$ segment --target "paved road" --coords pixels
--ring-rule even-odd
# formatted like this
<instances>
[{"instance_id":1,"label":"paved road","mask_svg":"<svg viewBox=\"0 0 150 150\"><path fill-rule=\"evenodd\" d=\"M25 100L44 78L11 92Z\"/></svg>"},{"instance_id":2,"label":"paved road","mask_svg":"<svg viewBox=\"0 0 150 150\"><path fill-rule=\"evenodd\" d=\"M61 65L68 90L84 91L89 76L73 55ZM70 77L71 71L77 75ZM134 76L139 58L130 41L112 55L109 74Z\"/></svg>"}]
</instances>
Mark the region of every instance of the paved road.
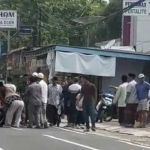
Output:
<instances>
[{"instance_id":1,"label":"paved road","mask_svg":"<svg viewBox=\"0 0 150 150\"><path fill-rule=\"evenodd\" d=\"M39 129L41 130L35 129L14 129L12 128L8 129L4 128L0 128L0 150L126 150L130 149L135 150L145 150L150 148L141 147L127 143L125 143L121 141L111 137L111 138L107 136L94 133L86 133L74 131L72 131L65 129L59 128Z\"/></svg>"}]
</instances>

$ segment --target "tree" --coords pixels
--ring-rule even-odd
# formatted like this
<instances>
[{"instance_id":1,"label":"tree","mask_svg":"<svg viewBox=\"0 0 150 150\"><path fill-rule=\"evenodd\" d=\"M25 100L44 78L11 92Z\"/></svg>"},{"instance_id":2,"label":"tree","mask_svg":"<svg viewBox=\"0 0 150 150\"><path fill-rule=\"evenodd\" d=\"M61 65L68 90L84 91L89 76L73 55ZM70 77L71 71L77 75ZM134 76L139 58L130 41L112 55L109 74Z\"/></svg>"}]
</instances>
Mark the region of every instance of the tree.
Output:
<instances>
[{"instance_id":1,"label":"tree","mask_svg":"<svg viewBox=\"0 0 150 150\"><path fill-rule=\"evenodd\" d=\"M84 28L77 28L78 24L73 22L72 20L76 18L84 17L85 16L100 15L100 14L104 8L105 4L101 3L97 0L88 0L90 1L84 0L29 0L6 0L4 1L0 1L0 8L3 9L13 9L17 10L20 16L21 25L29 25L33 26L34 30L34 31L32 36L21 36L17 34L17 35L13 37L11 43L12 43L11 48L17 48L21 46L27 46L29 45L34 46L38 46L39 40L42 46L53 44L73 45L84 46L85 46L86 42L85 40L86 34ZM92 31L94 27L91 28L91 33L93 32Z\"/></svg>"},{"instance_id":2,"label":"tree","mask_svg":"<svg viewBox=\"0 0 150 150\"><path fill-rule=\"evenodd\" d=\"M121 25L122 17L122 13L116 13L118 14L114 15L111 17L105 20L105 24L102 29L101 27L100 29L100 33L101 31L102 37L103 39L101 40L109 40L117 38L120 38L121 36ZM112 15L112 14L117 12L122 9L122 5L121 0L114 0L112 1L107 5L102 14L107 17L107 16Z\"/></svg>"},{"instance_id":3,"label":"tree","mask_svg":"<svg viewBox=\"0 0 150 150\"><path fill-rule=\"evenodd\" d=\"M105 19L103 19L95 24L91 25L92 31L90 36L91 40L90 46L94 46L96 42L106 41L109 40L119 38L121 37L121 29L122 13L115 13L122 9L122 5L121 0L112 0L108 5L104 4L106 6L102 8L101 9L97 8L97 3L93 4L94 10L93 8L94 12L92 13L98 14L102 16L105 16ZM111 15L114 14L116 15Z\"/></svg>"},{"instance_id":4,"label":"tree","mask_svg":"<svg viewBox=\"0 0 150 150\"><path fill-rule=\"evenodd\" d=\"M90 46L94 46L95 42L113 39L114 38L120 38L121 30L121 13L118 14L103 21L99 21L91 24L92 25L86 25L82 27L82 25L77 23L73 22L73 19L77 19L83 17L87 18L91 16L104 16L106 17L121 9L121 0L112 0L107 6L105 1L99 0L41 0L7 0L3 1L0 1L0 9L12 9L17 10L20 16L20 25L28 25L33 26L34 31L32 36L21 36L17 33L11 40L11 48L17 48L23 46L29 46L33 47L38 46L46 46L52 44L74 45L75 46L86 46L87 34L87 27L90 34ZM12 36L14 33L12 31Z\"/></svg>"}]
</instances>

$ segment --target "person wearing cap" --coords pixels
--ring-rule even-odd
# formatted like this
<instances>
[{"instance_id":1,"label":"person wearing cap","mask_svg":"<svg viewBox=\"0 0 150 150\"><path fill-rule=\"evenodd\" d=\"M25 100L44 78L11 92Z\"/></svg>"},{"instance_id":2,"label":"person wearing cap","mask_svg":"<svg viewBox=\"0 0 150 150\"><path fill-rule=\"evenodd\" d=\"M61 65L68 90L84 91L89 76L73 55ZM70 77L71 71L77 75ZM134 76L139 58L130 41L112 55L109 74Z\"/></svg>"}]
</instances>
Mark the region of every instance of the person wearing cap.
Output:
<instances>
[{"instance_id":1,"label":"person wearing cap","mask_svg":"<svg viewBox=\"0 0 150 150\"><path fill-rule=\"evenodd\" d=\"M32 75L33 77L37 77L38 75L38 73L37 72L33 72Z\"/></svg>"},{"instance_id":2,"label":"person wearing cap","mask_svg":"<svg viewBox=\"0 0 150 150\"><path fill-rule=\"evenodd\" d=\"M124 119L124 123L125 127L134 127L135 123L136 114L137 110L138 103L136 90L136 86L137 82L135 81L136 75L132 73L129 73L128 75L129 83L128 83L126 91L127 91L127 94L125 102L126 102L126 105L124 117L125 117Z\"/></svg>"},{"instance_id":3,"label":"person wearing cap","mask_svg":"<svg viewBox=\"0 0 150 150\"><path fill-rule=\"evenodd\" d=\"M149 111L148 104L148 97L150 88L150 84L149 83L145 81L145 75L143 74L139 74L138 79L139 77L139 81L136 86L137 93L137 97L139 101L138 108L139 113L139 117L140 125L137 127L143 128L147 127L146 126L148 114L148 109Z\"/></svg>"},{"instance_id":4,"label":"person wearing cap","mask_svg":"<svg viewBox=\"0 0 150 150\"><path fill-rule=\"evenodd\" d=\"M62 89L61 85L58 84L58 79L57 77L53 77L52 80L52 84L49 84L48 87L48 96L47 111L46 109L47 113L47 117L49 122L50 122L50 126L56 125L56 123L58 127L59 126L60 120L59 114L60 115L59 113L58 115L58 111L60 107L59 108L61 101L62 93Z\"/></svg>"},{"instance_id":5,"label":"person wearing cap","mask_svg":"<svg viewBox=\"0 0 150 150\"><path fill-rule=\"evenodd\" d=\"M35 79L37 83L38 78L37 80L38 73L37 72L33 72L31 76L35 78Z\"/></svg>"},{"instance_id":6,"label":"person wearing cap","mask_svg":"<svg viewBox=\"0 0 150 150\"><path fill-rule=\"evenodd\" d=\"M43 80L44 76L44 74L42 73L38 73L37 78L38 82L41 86L42 92L42 113L41 118L42 116L42 121L40 122L44 123L44 128L48 128L48 124L46 116L46 112L47 102L48 92L48 88L47 83Z\"/></svg>"},{"instance_id":7,"label":"person wearing cap","mask_svg":"<svg viewBox=\"0 0 150 150\"><path fill-rule=\"evenodd\" d=\"M30 78L30 84L27 88L25 92L25 94L28 98L28 111L29 121L28 128L32 128L33 127L34 117L35 115L36 127L37 128L41 128L40 120L41 116L41 112L42 98L42 90L40 84L37 83L35 78L32 75Z\"/></svg>"}]
</instances>

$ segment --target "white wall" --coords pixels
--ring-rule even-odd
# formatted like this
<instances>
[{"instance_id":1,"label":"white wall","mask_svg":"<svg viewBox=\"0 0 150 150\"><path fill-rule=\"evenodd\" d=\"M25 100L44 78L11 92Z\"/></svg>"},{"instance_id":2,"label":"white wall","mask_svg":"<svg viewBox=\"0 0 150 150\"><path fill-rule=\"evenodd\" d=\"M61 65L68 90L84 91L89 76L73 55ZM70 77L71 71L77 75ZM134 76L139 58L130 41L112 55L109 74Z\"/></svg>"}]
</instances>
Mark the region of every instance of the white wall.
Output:
<instances>
[{"instance_id":1,"label":"white wall","mask_svg":"<svg viewBox=\"0 0 150 150\"><path fill-rule=\"evenodd\" d=\"M117 58L116 61L116 76L114 77L109 77L111 78L105 77L103 77L102 80L102 87L103 91L108 92L112 90L109 88L109 84L110 85L118 86L121 82L121 76L124 75L128 75L128 73L133 73L137 75L143 72L143 68L146 61L136 60L129 59L125 59Z\"/></svg>"},{"instance_id":2,"label":"white wall","mask_svg":"<svg viewBox=\"0 0 150 150\"><path fill-rule=\"evenodd\" d=\"M137 47L137 52L150 52L150 20L150 16L139 16L135 17L136 16L132 17L131 18L131 33L130 37L131 41L130 42L131 46L134 45L138 46ZM148 40L149 42L147 42ZM136 42L133 42L134 41Z\"/></svg>"}]
</instances>

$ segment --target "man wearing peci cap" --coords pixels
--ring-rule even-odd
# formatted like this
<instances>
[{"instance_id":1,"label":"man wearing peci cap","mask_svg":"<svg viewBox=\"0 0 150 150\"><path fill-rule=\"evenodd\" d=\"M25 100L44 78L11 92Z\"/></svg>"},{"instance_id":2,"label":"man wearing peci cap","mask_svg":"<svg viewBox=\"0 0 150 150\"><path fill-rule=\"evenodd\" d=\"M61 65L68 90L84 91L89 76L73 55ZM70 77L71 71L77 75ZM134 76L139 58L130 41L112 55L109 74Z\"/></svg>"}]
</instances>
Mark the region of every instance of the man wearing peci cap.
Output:
<instances>
[{"instance_id":1,"label":"man wearing peci cap","mask_svg":"<svg viewBox=\"0 0 150 150\"><path fill-rule=\"evenodd\" d=\"M121 126L124 125L124 113L126 105L125 101L126 99L126 89L128 84L127 81L127 77L128 76L124 75L120 78L122 79L122 83L119 87L115 95L113 102L114 104L117 103L118 103L119 114L119 118L118 121Z\"/></svg>"},{"instance_id":2,"label":"man wearing peci cap","mask_svg":"<svg viewBox=\"0 0 150 150\"><path fill-rule=\"evenodd\" d=\"M48 128L48 124L46 116L46 111L47 103L48 91L48 87L46 83L43 79L44 78L44 74L42 73L38 73L37 75L37 79L40 85L41 85L42 97L42 116L41 114L42 119L42 123L44 123L44 128Z\"/></svg>"},{"instance_id":3,"label":"man wearing peci cap","mask_svg":"<svg viewBox=\"0 0 150 150\"><path fill-rule=\"evenodd\" d=\"M125 113L124 123L126 127L130 127L132 128L133 126L134 128L136 115L138 103L136 90L136 86L137 82L135 81L136 75L132 73L129 73L128 75L129 83L128 83L126 91L127 91L126 102L125 100L126 104Z\"/></svg>"},{"instance_id":4,"label":"man wearing peci cap","mask_svg":"<svg viewBox=\"0 0 150 150\"><path fill-rule=\"evenodd\" d=\"M148 109L149 111L148 104L148 94L150 89L150 85L149 83L145 81L145 75L143 74L139 74L138 79L139 77L139 81L136 86L137 94L137 98L139 101L138 108L140 119L139 117L140 125L137 127L144 128L146 127L146 125L148 114Z\"/></svg>"}]
</instances>

